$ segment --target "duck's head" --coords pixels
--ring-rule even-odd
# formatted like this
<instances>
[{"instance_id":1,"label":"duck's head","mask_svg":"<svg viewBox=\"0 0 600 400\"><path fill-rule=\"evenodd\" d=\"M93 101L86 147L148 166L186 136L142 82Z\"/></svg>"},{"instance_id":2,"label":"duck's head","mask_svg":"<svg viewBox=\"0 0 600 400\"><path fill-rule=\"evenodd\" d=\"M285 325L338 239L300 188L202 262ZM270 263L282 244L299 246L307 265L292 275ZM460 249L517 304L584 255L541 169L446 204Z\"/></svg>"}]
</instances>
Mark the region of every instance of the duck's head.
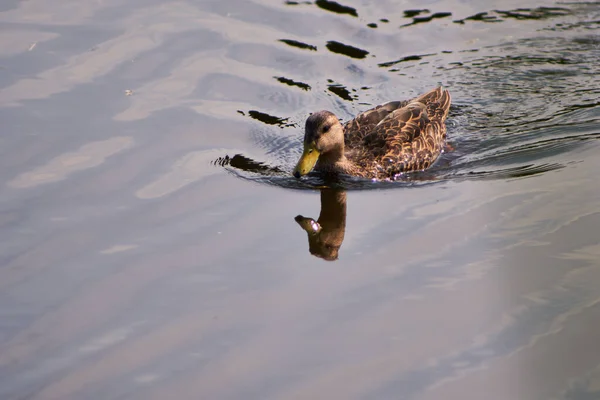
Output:
<instances>
[{"instance_id":1,"label":"duck's head","mask_svg":"<svg viewBox=\"0 0 600 400\"><path fill-rule=\"evenodd\" d=\"M294 219L308 235L309 247L309 252L313 255L328 261L334 261L338 259L339 250L344 238L344 232L343 228L330 230L324 229L318 222L311 218L305 217L299 215Z\"/></svg>"},{"instance_id":2,"label":"duck's head","mask_svg":"<svg viewBox=\"0 0 600 400\"><path fill-rule=\"evenodd\" d=\"M298 178L309 173L314 167L320 157L327 157L333 160L343 155L344 147L344 135L343 128L338 118L332 113L328 111L320 111L312 114L307 120L305 125L304 146L303 153L294 170L293 175Z\"/></svg>"}]
</instances>

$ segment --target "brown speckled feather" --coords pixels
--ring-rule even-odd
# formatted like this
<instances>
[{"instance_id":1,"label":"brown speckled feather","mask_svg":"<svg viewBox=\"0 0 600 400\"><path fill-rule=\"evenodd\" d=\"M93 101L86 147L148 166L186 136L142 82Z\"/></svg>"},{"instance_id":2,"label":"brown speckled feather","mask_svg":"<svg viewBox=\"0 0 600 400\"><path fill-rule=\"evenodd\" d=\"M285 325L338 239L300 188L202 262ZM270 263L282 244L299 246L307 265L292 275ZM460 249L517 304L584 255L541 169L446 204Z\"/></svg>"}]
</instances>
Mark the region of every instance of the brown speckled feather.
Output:
<instances>
[{"instance_id":1,"label":"brown speckled feather","mask_svg":"<svg viewBox=\"0 0 600 400\"><path fill-rule=\"evenodd\" d=\"M426 169L438 158L442 151L446 136L445 122L451 102L449 91L439 87L410 101L396 101L388 103L362 113L344 125L345 155L353 165L351 174L365 177L381 179L391 178L402 172Z\"/></svg>"}]
</instances>

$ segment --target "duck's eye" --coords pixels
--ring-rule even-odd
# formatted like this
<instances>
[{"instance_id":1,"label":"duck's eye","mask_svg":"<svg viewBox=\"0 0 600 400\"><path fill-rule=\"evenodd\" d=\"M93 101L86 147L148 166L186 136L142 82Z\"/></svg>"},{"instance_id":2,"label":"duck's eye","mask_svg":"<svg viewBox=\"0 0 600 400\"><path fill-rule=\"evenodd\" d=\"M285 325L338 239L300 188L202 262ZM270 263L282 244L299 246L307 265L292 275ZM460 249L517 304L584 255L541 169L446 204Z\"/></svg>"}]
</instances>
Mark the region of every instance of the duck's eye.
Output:
<instances>
[{"instance_id":1,"label":"duck's eye","mask_svg":"<svg viewBox=\"0 0 600 400\"><path fill-rule=\"evenodd\" d=\"M323 133L327 133L329 131L330 127L331 126L324 126L323 129Z\"/></svg>"}]
</instances>

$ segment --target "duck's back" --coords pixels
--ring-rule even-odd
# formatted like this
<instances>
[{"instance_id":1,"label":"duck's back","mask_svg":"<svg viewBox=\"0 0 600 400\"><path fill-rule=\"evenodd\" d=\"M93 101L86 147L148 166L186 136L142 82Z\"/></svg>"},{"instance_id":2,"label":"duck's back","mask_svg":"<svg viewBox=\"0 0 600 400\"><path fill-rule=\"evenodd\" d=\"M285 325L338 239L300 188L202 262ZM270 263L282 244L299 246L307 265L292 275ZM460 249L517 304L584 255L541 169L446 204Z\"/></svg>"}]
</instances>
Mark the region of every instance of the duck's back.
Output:
<instances>
[{"instance_id":1,"label":"duck's back","mask_svg":"<svg viewBox=\"0 0 600 400\"><path fill-rule=\"evenodd\" d=\"M396 101L387 103L362 113L344 125L345 133L346 157L356 165L362 176L384 179L392 177L400 172L426 169L438 158L444 146L446 134L445 120L447 116L451 100L449 92L440 87L409 101Z\"/></svg>"},{"instance_id":2,"label":"duck's back","mask_svg":"<svg viewBox=\"0 0 600 400\"><path fill-rule=\"evenodd\" d=\"M354 147L361 144L361 141L364 136L374 131L374 128L384 119L395 111L406 106L411 101L393 101L378 106L374 108L358 114L355 118L349 121L344 125L345 139L345 145L347 146Z\"/></svg>"}]
</instances>

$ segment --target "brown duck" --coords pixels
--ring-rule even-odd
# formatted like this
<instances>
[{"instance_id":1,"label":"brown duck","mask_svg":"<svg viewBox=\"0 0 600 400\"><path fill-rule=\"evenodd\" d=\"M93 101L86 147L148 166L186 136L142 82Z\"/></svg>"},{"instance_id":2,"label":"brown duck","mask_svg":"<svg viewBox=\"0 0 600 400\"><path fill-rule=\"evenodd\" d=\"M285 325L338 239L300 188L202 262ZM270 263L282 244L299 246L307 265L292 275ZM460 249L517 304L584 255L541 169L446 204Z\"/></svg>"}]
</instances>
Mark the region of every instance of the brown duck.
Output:
<instances>
[{"instance_id":1,"label":"brown duck","mask_svg":"<svg viewBox=\"0 0 600 400\"><path fill-rule=\"evenodd\" d=\"M342 125L336 116L328 111L320 111L312 114L306 121L304 140L304 151L292 174L297 178L307 174L313 169L327 176L342 174L377 179L393 179L398 173L426 169L439 157L445 144L446 134L445 122L451 102L451 96L447 90L438 87L416 98L406 101L393 101L364 112Z\"/></svg>"}]
</instances>

